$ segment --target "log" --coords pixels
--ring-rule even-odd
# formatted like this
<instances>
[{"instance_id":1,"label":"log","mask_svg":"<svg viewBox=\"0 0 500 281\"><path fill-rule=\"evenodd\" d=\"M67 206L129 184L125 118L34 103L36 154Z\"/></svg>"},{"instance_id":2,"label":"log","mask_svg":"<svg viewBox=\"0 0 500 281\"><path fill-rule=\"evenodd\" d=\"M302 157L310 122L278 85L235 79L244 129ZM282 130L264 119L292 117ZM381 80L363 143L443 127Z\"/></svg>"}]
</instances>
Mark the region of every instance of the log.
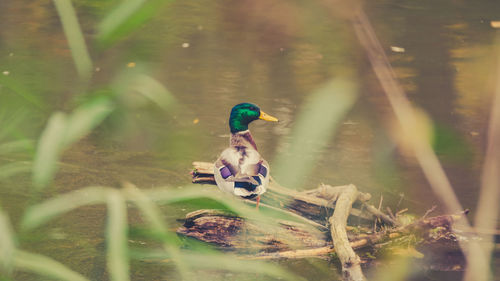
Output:
<instances>
[{"instance_id":1,"label":"log","mask_svg":"<svg viewBox=\"0 0 500 281\"><path fill-rule=\"evenodd\" d=\"M304 192L300 192L280 186L272 177L267 191L262 197L261 202L280 208L285 208L300 215L324 225L328 217L333 213L334 203L339 194L345 190L350 185L336 186L332 186L323 184L316 188ZM353 207L350 214L364 221L373 221L376 217L384 222L396 226L400 224L387 215L380 211L372 205L366 202L371 199L371 194L359 192L358 200L359 202L358 207L366 208L367 212L360 211L360 208ZM192 183L216 184L213 175L213 163L196 161L198 162L193 162Z\"/></svg>"},{"instance_id":2,"label":"log","mask_svg":"<svg viewBox=\"0 0 500 281\"><path fill-rule=\"evenodd\" d=\"M184 225L177 229L177 233L219 246L222 249L239 253L242 259L271 259L316 257L323 258L337 252L328 234L321 231L313 231L304 224L287 221L280 221L281 230L271 229L264 229L240 217L217 210L197 210L186 215ZM418 220L405 226L394 228L388 228L383 231L372 233L347 232L347 236L350 246L354 249L359 249L367 247L382 248L396 239L400 239L410 235L419 237L422 241L416 245L421 249L433 245L449 251L459 250L455 240L459 239L451 230L451 224L459 217L455 215L443 215ZM351 226L345 229L353 229Z\"/></svg>"},{"instance_id":3,"label":"log","mask_svg":"<svg viewBox=\"0 0 500 281\"><path fill-rule=\"evenodd\" d=\"M281 220L277 222L278 227L269 227L263 228L251 221L247 221L240 217L217 210L199 210L187 214L184 225L177 230L178 233L206 242L214 244L226 250L235 251L246 254L258 254L285 251L300 248L314 248L323 247L331 244L328 240L327 233L312 228L304 224L290 221Z\"/></svg>"},{"instance_id":4,"label":"log","mask_svg":"<svg viewBox=\"0 0 500 281\"><path fill-rule=\"evenodd\" d=\"M353 204L358 198L359 194L357 189L354 185L350 185L337 197L335 211L329 220L332 240L342 266L342 275L344 280L351 281L361 281L366 280L361 269L361 261L358 255L354 251L349 242L346 231L347 221L349 215Z\"/></svg>"},{"instance_id":5,"label":"log","mask_svg":"<svg viewBox=\"0 0 500 281\"><path fill-rule=\"evenodd\" d=\"M331 237L342 266L344 281L361 281L365 279L360 267L361 261L352 248L348 239L346 230L348 217L352 214L369 221L376 217L395 226L397 222L374 207L366 203L371 198L370 194L359 192L354 185L335 186L321 185L316 189L305 192L300 192L282 187L272 179L268 188L268 192L263 197L263 204L283 207L308 219L321 223L325 223L325 218L330 217L329 221ZM212 217L207 221L197 221L199 227L189 230L189 226L194 226L194 220L187 219L185 225L177 232L196 238L206 238L206 241L215 242L212 237L220 237L222 241L216 241L220 245L230 246L233 248L242 242L235 238L228 239L228 236L235 237L241 237L241 235L230 235L236 233L243 232L248 233L248 229L255 230L251 223L247 223L244 228L242 220L235 218L231 220ZM193 162L193 182L213 183L213 164L204 162ZM331 252L332 246L323 246L319 248L305 250L285 250L278 247L274 251L280 252L274 256L285 257L300 257L314 254ZM270 251L262 245L285 245L294 244L298 241L279 241L272 237L265 235L263 240L258 241L252 248L259 249L264 253ZM364 204L369 213L353 208L353 204L357 201ZM213 234L213 229L207 229L206 224L211 225L217 223L219 227ZM300 234L307 234L307 241L311 241L311 235L305 231L301 231ZM252 233L251 237L263 237L258 233ZM313 245L304 245L309 249Z\"/></svg>"},{"instance_id":6,"label":"log","mask_svg":"<svg viewBox=\"0 0 500 281\"><path fill-rule=\"evenodd\" d=\"M459 238L452 232L451 224L455 218L451 216L425 217L411 224L402 225L398 219L402 212L389 215L367 202L372 198L370 194L361 192L353 185L332 186L323 184L316 188L302 192L289 189L281 186L271 178L268 190L261 198L262 207L289 212L302 219L303 223L279 221L277 227L272 229L264 229L253 222L233 215L214 210L199 210L187 215L183 226L178 229L178 233L214 244L225 250L237 252L242 259L274 259L315 257L326 258L335 252L341 264L343 279L347 281L357 281L366 280L361 269L362 260L354 250L366 247L373 249L382 249L394 241L405 239L413 241L427 256L432 256L432 249L437 245L445 251L459 251L457 264L464 263L457 242ZM213 177L213 164L205 162L194 162L192 175L194 183L216 184ZM362 232L357 231L349 232L353 228L347 225L349 216L356 216L362 224L368 226L378 219L383 226L380 232L371 232L372 227L365 227ZM454 270L462 266L451 265ZM405 242L405 248L409 243Z\"/></svg>"}]
</instances>

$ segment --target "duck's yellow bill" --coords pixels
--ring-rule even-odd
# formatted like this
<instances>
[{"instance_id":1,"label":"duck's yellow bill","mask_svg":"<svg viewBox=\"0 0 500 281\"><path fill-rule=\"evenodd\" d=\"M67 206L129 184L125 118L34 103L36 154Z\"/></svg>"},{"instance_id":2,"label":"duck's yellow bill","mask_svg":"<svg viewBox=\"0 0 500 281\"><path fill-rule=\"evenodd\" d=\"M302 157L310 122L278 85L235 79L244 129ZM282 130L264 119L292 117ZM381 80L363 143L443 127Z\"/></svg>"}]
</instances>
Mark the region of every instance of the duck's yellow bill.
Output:
<instances>
[{"instance_id":1,"label":"duck's yellow bill","mask_svg":"<svg viewBox=\"0 0 500 281\"><path fill-rule=\"evenodd\" d=\"M260 111L260 114L259 119L261 119L267 121L278 122L278 119L262 111Z\"/></svg>"}]
</instances>

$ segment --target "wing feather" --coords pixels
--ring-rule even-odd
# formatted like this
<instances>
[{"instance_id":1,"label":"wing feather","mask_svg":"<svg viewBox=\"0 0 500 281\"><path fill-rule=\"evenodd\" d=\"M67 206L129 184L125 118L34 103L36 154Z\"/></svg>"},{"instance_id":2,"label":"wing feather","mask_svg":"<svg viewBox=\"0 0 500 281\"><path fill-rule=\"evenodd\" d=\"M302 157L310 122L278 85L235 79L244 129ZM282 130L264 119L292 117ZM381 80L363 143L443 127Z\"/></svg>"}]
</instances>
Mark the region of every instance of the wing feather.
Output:
<instances>
[{"instance_id":1,"label":"wing feather","mask_svg":"<svg viewBox=\"0 0 500 281\"><path fill-rule=\"evenodd\" d=\"M224 150L219 158L216 162L216 167L219 168L223 165L227 167L230 171L234 178L228 180L235 181L246 181L254 183L255 180L251 177L258 175L260 170L261 165L264 161L258 152L254 149L246 148L231 147Z\"/></svg>"}]
</instances>

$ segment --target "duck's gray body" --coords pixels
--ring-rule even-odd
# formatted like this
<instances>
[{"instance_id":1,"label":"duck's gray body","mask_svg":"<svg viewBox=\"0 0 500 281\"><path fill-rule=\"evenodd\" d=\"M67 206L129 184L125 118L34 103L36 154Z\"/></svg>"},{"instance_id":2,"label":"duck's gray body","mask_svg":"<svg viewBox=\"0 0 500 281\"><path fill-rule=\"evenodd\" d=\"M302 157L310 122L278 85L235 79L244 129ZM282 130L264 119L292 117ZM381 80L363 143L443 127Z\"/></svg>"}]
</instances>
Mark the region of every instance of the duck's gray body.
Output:
<instances>
[{"instance_id":1,"label":"duck's gray body","mask_svg":"<svg viewBox=\"0 0 500 281\"><path fill-rule=\"evenodd\" d=\"M270 172L268 163L261 156L258 152L255 143L248 129L244 131L236 132L231 135L230 146L223 151L215 163L214 168L214 174L217 185L222 191L246 198L252 198L260 195L264 193L269 183L269 176Z\"/></svg>"}]
</instances>

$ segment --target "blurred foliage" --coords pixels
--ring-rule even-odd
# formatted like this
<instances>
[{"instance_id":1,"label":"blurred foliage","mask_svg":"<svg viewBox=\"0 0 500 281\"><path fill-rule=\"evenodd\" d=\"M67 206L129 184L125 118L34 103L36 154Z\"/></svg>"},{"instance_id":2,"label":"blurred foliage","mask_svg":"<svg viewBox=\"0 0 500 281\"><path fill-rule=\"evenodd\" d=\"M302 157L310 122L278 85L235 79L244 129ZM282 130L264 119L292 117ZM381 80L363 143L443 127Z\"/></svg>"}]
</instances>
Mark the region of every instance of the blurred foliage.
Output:
<instances>
[{"instance_id":1,"label":"blurred foliage","mask_svg":"<svg viewBox=\"0 0 500 281\"><path fill-rule=\"evenodd\" d=\"M113 107L112 103L107 99L100 98L83 105L68 116L66 114L59 112L54 113L50 118L47 125L40 138L34 160L33 175L33 182L36 187L42 188L50 183L56 171L58 160L63 150L87 134L101 122L112 111Z\"/></svg>"},{"instance_id":2,"label":"blurred foliage","mask_svg":"<svg viewBox=\"0 0 500 281\"><path fill-rule=\"evenodd\" d=\"M78 72L81 78L88 79L92 71L92 62L88 51L85 42L75 11L70 0L53 0L59 14L66 38L69 46Z\"/></svg>"},{"instance_id":3,"label":"blurred foliage","mask_svg":"<svg viewBox=\"0 0 500 281\"><path fill-rule=\"evenodd\" d=\"M433 147L437 154L442 161L460 164L469 162L473 160L473 155L472 151L471 146L457 131L452 128L448 126L435 123L434 128Z\"/></svg>"},{"instance_id":4,"label":"blurred foliage","mask_svg":"<svg viewBox=\"0 0 500 281\"><path fill-rule=\"evenodd\" d=\"M160 11L162 6L172 0L153 0L149 1L141 0L125 0L105 17L98 26L98 33L97 37L98 43L102 46L109 46L128 35L131 32L137 29L144 24Z\"/></svg>"},{"instance_id":5,"label":"blurred foliage","mask_svg":"<svg viewBox=\"0 0 500 281\"><path fill-rule=\"evenodd\" d=\"M155 257L160 259L171 258L183 276L189 279L189 268L221 269L239 272L248 272L285 277L289 280L299 279L272 265L257 262L235 261L231 258L224 257L221 253L211 251L211 254L191 253L199 247L194 243L188 252L179 249L182 244L177 236L169 231L156 204L168 204L202 198L209 198L218 202L233 212L248 219L258 220L260 225L268 228L275 227L276 218L294 219L288 215L281 213L259 212L239 201L227 200L226 195L215 193L200 193L199 187L184 190L174 191L163 188L141 191L127 182L122 190L105 187L87 187L49 199L41 204L30 206L23 219L22 224L24 230L30 230L46 223L51 219L88 204L107 204L108 208L106 238L108 245L108 268L112 280L127 280L129 275L129 263L130 253L128 249L128 239L127 208L125 204L125 200L132 202L138 207L149 226L147 231L142 230L143 236L161 241L165 254L158 255L157 249L151 249L151 253L142 249L140 257ZM36 271L40 264L35 263L31 265L25 265L26 269ZM209 258L213 263L204 262L201 266L198 259ZM71 274L69 270L63 279L71 280ZM232 259L235 266L227 266ZM53 278L61 273L53 273ZM207 247L201 247L201 250L206 251ZM196 207L203 207L202 203ZM259 267L252 267L252 265L259 265ZM8 233L3 234L8 237Z\"/></svg>"},{"instance_id":6,"label":"blurred foliage","mask_svg":"<svg viewBox=\"0 0 500 281\"><path fill-rule=\"evenodd\" d=\"M162 189L145 194L129 183L122 190L108 187L89 187L54 197L45 202L28 206L21 223L19 235L23 237L35 228L47 224L50 219L87 205L104 204L107 210L106 233L106 258L107 270L111 280L130 280L130 264L128 207L127 202L134 203L149 226L147 230L149 239L161 241L164 251L174 262L183 279L190 280L190 268L195 266L203 269L258 273L291 280L296 278L278 267L267 263L238 261L213 251L207 252L202 256L196 252L197 247L192 245L190 252L181 251L181 242L164 221L162 212L156 202L162 200L161 204L169 204L181 201L194 201L207 196L196 190L189 189L177 192L170 192ZM116 76L110 87L106 86L102 89L87 89L84 83L74 89L83 93L72 98L70 102L76 107L68 113L58 111L51 113L44 130L42 131L34 154L33 168L23 162L15 162L3 165L0 178L8 178L20 172L32 171L33 185L39 191L52 184L62 157L66 150L92 132L117 109L121 111L141 110L151 103L166 111L171 110L174 99L168 90L159 82L147 74L147 70L136 66L136 62L128 64L129 69ZM9 215L0 211L0 265L3 278L7 278L18 271L25 271L60 280L87 280L81 274L46 256L21 250L24 245L15 243L17 233L10 226ZM109 45L124 37L129 33L151 18L165 1L142 1L128 0L121 4L105 18L99 26L98 44ZM75 11L69 0L54 0L79 77L84 80L89 79L92 68L92 64ZM33 95L16 80L5 75L0 77L1 90L7 90L17 95L35 107L43 110L45 106L37 95ZM227 202L224 197L207 195L214 201L249 219L259 219L264 225L270 223L268 218L239 202ZM0 143L0 155L9 155L20 150L28 150L33 148L32 141L24 139ZM23 116L13 116L0 119L7 124L0 129L0 139L11 136L20 123L25 122ZM198 202L211 202L206 200Z\"/></svg>"},{"instance_id":7,"label":"blurred foliage","mask_svg":"<svg viewBox=\"0 0 500 281\"><path fill-rule=\"evenodd\" d=\"M0 85L4 86L0 89L1 92L5 91L3 87L7 88L8 89L14 94L18 95L28 102L30 103L39 109L43 108L42 100L41 102L40 96L32 94L31 92L22 85L21 81L17 81L8 76L2 75L0 75Z\"/></svg>"},{"instance_id":8,"label":"blurred foliage","mask_svg":"<svg viewBox=\"0 0 500 281\"><path fill-rule=\"evenodd\" d=\"M279 182L289 187L304 188L304 183L309 174L313 169L326 144L331 138L337 127L344 116L353 105L357 98L357 90L354 83L345 78L338 78L329 82L313 93L305 104L296 122L290 137L290 146L285 153L280 154L280 157L272 163L274 164L273 174Z\"/></svg>"},{"instance_id":9,"label":"blurred foliage","mask_svg":"<svg viewBox=\"0 0 500 281\"><path fill-rule=\"evenodd\" d=\"M221 196L185 184L191 160L214 160L219 149L226 145L227 129L224 123L231 106L240 101L254 101L271 114L275 112L282 122L272 129L252 128L263 155L277 155L272 163L273 173L284 185L300 187L308 180L313 185L326 178L334 183L353 182L364 188L398 194L401 188L417 201L433 203L421 182L403 172L392 141L386 140L378 113L388 111L375 96L378 87L366 82L367 67L353 42L350 29L316 2L217 1L121 0L59 0L49 1L7 0L0 3L0 13L5 27L0 32L0 193L0 278L7 280L37 280L39 275L49 279L72 280L101 279L124 280L142 277L150 268L141 261L148 259L155 260L152 276L180 277L191 281L195 269L198 279L299 279L295 275L331 279L333 269L330 263L321 261L284 263L279 267L272 263L237 261L235 257L187 239L179 239L173 231L173 221L189 210L199 208L226 209L272 228L271 218L283 218L284 214L250 208ZM476 19L495 17L499 6L493 2L469 7L467 3L401 3L396 0L368 3L386 45L400 44L407 52L391 55L397 73L411 95L435 121L433 133L434 149L445 163L459 164L468 172L479 166L483 127L488 105L487 84L482 81L490 72L485 63L491 64L491 31ZM379 280L404 278L409 271L405 258L396 272L382 271ZM461 170L456 175L473 203L471 176ZM123 178L140 182L141 189L129 186L115 188ZM371 146L373 135L384 135L380 145ZM364 77L355 80L356 71ZM23 272L31 272L27 279Z\"/></svg>"}]
</instances>

